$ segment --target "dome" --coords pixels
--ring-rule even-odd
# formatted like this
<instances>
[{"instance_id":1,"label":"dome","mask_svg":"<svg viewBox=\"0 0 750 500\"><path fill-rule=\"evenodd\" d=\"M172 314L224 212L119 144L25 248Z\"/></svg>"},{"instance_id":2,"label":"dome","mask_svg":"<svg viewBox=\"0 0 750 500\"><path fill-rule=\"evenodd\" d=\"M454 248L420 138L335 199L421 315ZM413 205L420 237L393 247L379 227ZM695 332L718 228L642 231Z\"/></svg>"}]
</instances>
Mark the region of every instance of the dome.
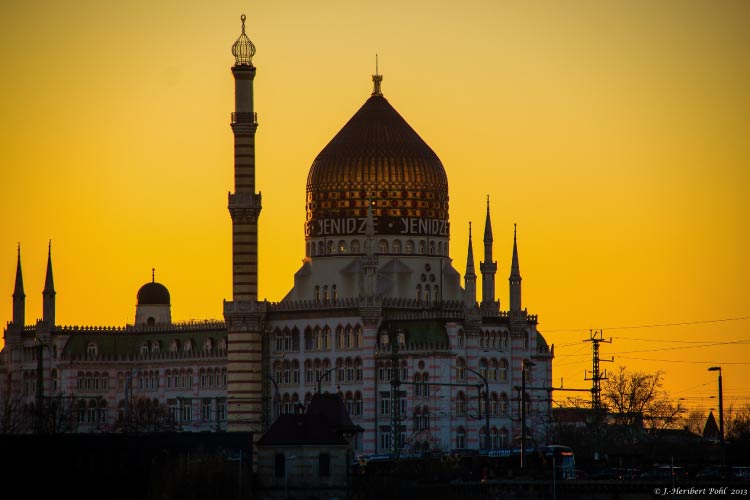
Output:
<instances>
[{"instance_id":1,"label":"dome","mask_svg":"<svg viewBox=\"0 0 750 500\"><path fill-rule=\"evenodd\" d=\"M168 290L164 285L152 281L142 286L139 290L137 294L138 305L170 305L170 295Z\"/></svg>"},{"instance_id":2,"label":"dome","mask_svg":"<svg viewBox=\"0 0 750 500\"><path fill-rule=\"evenodd\" d=\"M434 152L377 90L373 94L317 156L309 171L307 186L307 236L364 233L361 221L366 217L368 201L372 200L376 234L403 234L411 228L421 233L448 237L448 185L446 173L440 160Z\"/></svg>"}]
</instances>

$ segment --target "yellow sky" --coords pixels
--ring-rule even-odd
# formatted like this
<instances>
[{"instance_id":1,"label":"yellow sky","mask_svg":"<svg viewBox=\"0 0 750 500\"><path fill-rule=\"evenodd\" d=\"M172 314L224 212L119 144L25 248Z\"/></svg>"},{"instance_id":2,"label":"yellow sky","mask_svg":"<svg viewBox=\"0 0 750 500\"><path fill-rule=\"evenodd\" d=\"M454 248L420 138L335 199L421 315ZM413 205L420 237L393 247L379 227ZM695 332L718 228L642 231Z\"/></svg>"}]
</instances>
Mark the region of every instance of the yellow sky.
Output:
<instances>
[{"instance_id":1,"label":"yellow sky","mask_svg":"<svg viewBox=\"0 0 750 500\"><path fill-rule=\"evenodd\" d=\"M239 14L248 14L248 33L256 45L257 175L264 204L260 227L260 296L279 301L289 289L304 252L305 182L311 161L370 94L375 52L379 53L384 95L439 155L449 175L453 262L463 274L468 220L483 226L485 193L491 195L499 296L506 309L513 223L517 221L524 305L540 316L540 329L557 346L554 373L569 387L589 387L581 378L591 366L588 328L603 328L615 341L601 351L631 369L666 370L667 388L675 395L690 396L689 405L711 407L717 379L706 367L722 364L727 398L750 401L750 319L619 331L611 327L696 322L750 316L750 3L743 1L687 1L455 2L438 9L434 1L384 1L363 3L347 1L183 2L13 1L0 3L4 29L0 31L0 298L0 321L10 320L17 241L21 241L29 321L39 318L48 238L52 238L59 324L120 324L133 321L136 290L150 278L151 267L170 290L175 320L221 318L221 299L231 297L230 223L225 196L232 187L232 135L228 123L233 104L230 47L239 33Z\"/></svg>"}]
</instances>

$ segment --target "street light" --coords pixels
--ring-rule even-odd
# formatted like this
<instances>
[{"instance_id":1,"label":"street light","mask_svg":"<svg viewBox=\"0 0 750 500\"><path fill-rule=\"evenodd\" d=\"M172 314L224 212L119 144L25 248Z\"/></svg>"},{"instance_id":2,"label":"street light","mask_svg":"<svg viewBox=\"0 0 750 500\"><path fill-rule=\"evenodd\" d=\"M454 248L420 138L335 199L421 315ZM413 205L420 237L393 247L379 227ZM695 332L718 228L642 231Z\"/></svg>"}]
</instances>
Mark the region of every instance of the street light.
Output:
<instances>
[{"instance_id":1,"label":"street light","mask_svg":"<svg viewBox=\"0 0 750 500\"><path fill-rule=\"evenodd\" d=\"M483 444L483 448L489 450L490 446L489 445L489 388L487 379L482 375L478 372L470 368L465 367L466 370L474 374L481 379L485 387L484 399L485 401L485 440ZM479 415L481 419L481 402L479 402L480 411Z\"/></svg>"},{"instance_id":2,"label":"street light","mask_svg":"<svg viewBox=\"0 0 750 500\"><path fill-rule=\"evenodd\" d=\"M723 400L722 377L721 366L708 367L708 371L719 371L718 380L719 404L719 432L720 436L721 456L721 462L723 466L724 460L724 430L723 407Z\"/></svg>"},{"instance_id":3,"label":"street light","mask_svg":"<svg viewBox=\"0 0 750 500\"><path fill-rule=\"evenodd\" d=\"M527 366L532 367L536 364L528 360L524 359L522 362L521 408L522 431L521 440L521 448L520 452L521 460L521 469L523 470L526 466L525 454L526 446L526 436L527 432L526 419L526 390Z\"/></svg>"},{"instance_id":4,"label":"street light","mask_svg":"<svg viewBox=\"0 0 750 500\"><path fill-rule=\"evenodd\" d=\"M321 394L321 391L322 381L328 374L332 372L338 368L338 366L335 366L330 369L326 371L321 375L320 374L317 378L317 390L318 394Z\"/></svg>"}]
</instances>

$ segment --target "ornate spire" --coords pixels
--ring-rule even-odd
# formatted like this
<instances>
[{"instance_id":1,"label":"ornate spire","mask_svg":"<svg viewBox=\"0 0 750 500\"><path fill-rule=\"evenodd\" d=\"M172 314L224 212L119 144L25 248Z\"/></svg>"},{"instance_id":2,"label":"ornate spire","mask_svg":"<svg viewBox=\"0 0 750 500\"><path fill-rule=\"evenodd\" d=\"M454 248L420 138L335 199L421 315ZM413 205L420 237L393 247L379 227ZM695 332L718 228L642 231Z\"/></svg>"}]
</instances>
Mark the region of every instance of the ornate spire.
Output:
<instances>
[{"instance_id":1,"label":"ornate spire","mask_svg":"<svg viewBox=\"0 0 750 500\"><path fill-rule=\"evenodd\" d=\"M382 96L381 85L383 78L383 76L379 74L378 67L378 56L376 53L376 71L374 75L372 75L373 87L373 91L371 95L374 96Z\"/></svg>"},{"instance_id":2,"label":"ornate spire","mask_svg":"<svg viewBox=\"0 0 750 500\"><path fill-rule=\"evenodd\" d=\"M155 268L152 268L152 283L155 282Z\"/></svg>"},{"instance_id":3,"label":"ornate spire","mask_svg":"<svg viewBox=\"0 0 750 500\"><path fill-rule=\"evenodd\" d=\"M17 269L13 297L13 318L12 320L13 324L22 328L25 324L25 295L23 283L22 271L20 253L20 244L19 242L18 246Z\"/></svg>"},{"instance_id":4,"label":"ornate spire","mask_svg":"<svg viewBox=\"0 0 750 500\"><path fill-rule=\"evenodd\" d=\"M470 276L475 278L476 277L475 273L474 262L473 248L472 243L472 235L471 222L469 222L469 237L467 257L466 273L466 277Z\"/></svg>"},{"instance_id":5,"label":"ornate spire","mask_svg":"<svg viewBox=\"0 0 750 500\"><path fill-rule=\"evenodd\" d=\"M42 292L45 294L50 294L54 296L55 292L54 287L54 283L52 266L51 259L51 240L49 240L48 249L48 258L46 274L44 291Z\"/></svg>"},{"instance_id":6,"label":"ornate spire","mask_svg":"<svg viewBox=\"0 0 750 500\"><path fill-rule=\"evenodd\" d=\"M514 234L513 251L511 269L511 273L509 279L510 290L509 299L510 311L513 313L521 313L521 283L522 279L520 273L518 258L516 231L516 225L514 222Z\"/></svg>"},{"instance_id":7,"label":"ornate spire","mask_svg":"<svg viewBox=\"0 0 750 500\"><path fill-rule=\"evenodd\" d=\"M490 213L489 202L489 195L487 195L487 199L486 218L484 234L484 244L490 243L490 245L493 241ZM490 259L491 261L491 256Z\"/></svg>"},{"instance_id":8,"label":"ornate spire","mask_svg":"<svg viewBox=\"0 0 750 500\"><path fill-rule=\"evenodd\" d=\"M476 276L474 266L474 259L472 241L472 237L471 222L469 222L469 235L466 270L464 277L465 292L464 295L464 305L468 308L473 308L476 304Z\"/></svg>"},{"instance_id":9,"label":"ornate spire","mask_svg":"<svg viewBox=\"0 0 750 500\"><path fill-rule=\"evenodd\" d=\"M55 323L55 294L51 257L51 239L48 248L48 258L45 282L45 286L43 292L43 320L53 326Z\"/></svg>"},{"instance_id":10,"label":"ornate spire","mask_svg":"<svg viewBox=\"0 0 750 500\"><path fill-rule=\"evenodd\" d=\"M23 281L21 261L20 248L20 243L18 244L17 267L13 297L15 299L24 299L25 295Z\"/></svg>"},{"instance_id":11,"label":"ornate spire","mask_svg":"<svg viewBox=\"0 0 750 500\"><path fill-rule=\"evenodd\" d=\"M245 14L241 14L242 30L241 34L232 46L232 53L235 58L235 66L252 66L252 58L255 54L256 50L254 45L247 36L245 32L245 22L246 18Z\"/></svg>"},{"instance_id":12,"label":"ornate spire","mask_svg":"<svg viewBox=\"0 0 750 500\"><path fill-rule=\"evenodd\" d=\"M521 278L520 273L518 258L517 242L516 231L516 223L514 223L514 236L513 249L511 271L511 278L516 277L520 279Z\"/></svg>"}]
</instances>

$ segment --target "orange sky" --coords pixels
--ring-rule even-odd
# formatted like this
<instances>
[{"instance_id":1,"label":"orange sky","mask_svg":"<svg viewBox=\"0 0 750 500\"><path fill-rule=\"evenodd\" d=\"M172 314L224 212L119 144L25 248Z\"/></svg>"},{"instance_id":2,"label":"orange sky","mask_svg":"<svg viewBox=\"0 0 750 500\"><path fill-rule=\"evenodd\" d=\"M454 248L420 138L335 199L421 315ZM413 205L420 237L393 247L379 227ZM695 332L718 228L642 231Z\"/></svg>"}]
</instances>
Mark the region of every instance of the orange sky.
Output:
<instances>
[{"instance_id":1,"label":"orange sky","mask_svg":"<svg viewBox=\"0 0 750 500\"><path fill-rule=\"evenodd\" d=\"M133 321L136 292L156 266L156 279L170 288L175 320L221 318L221 299L231 297L230 223L225 196L232 186L232 135L228 123L233 104L230 47L239 33L239 14L247 12L249 35L257 47L256 107L260 123L257 138L258 184L264 204L260 227L260 296L279 301L289 289L304 252L305 177L314 157L369 96L375 53L379 53L384 95L443 160L449 179L453 262L463 274L468 221L483 225L485 193L491 195L499 296L506 309L513 223L517 221L524 305L540 316L540 329L557 348L553 373L569 387L589 387L581 378L591 365L588 328L603 328L615 341L601 352L632 369L666 371L667 388L676 396L689 396L688 406L715 406L716 376L705 368L721 363L728 400L750 401L750 64L750 3L743 1L538 1L453 3L439 10L429 1L328 2L164 2L32 1L1 2L0 60L3 66L0 94L0 321L10 320L17 242L21 242L29 322L40 316L47 241L52 238L59 324L119 324ZM612 327L698 322L734 318L742 320L623 330Z\"/></svg>"}]
</instances>

